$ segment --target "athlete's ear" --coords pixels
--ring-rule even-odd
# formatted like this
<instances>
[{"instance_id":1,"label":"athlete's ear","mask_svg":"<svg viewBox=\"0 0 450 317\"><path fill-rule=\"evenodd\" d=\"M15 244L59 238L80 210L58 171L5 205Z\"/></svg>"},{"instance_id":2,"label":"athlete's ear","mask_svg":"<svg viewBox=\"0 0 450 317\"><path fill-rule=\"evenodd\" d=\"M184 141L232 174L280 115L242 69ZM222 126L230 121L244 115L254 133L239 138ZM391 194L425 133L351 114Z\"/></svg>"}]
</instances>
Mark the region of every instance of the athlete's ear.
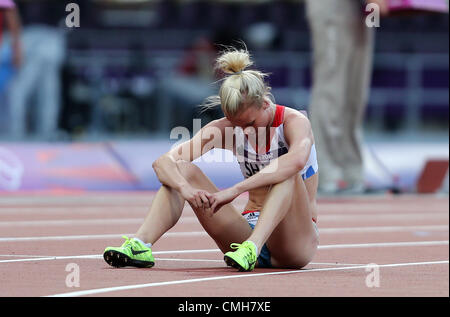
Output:
<instances>
[{"instance_id":1,"label":"athlete's ear","mask_svg":"<svg viewBox=\"0 0 450 317\"><path fill-rule=\"evenodd\" d=\"M268 100L264 99L263 98L262 106L264 110L265 110L270 107L270 104Z\"/></svg>"}]
</instances>

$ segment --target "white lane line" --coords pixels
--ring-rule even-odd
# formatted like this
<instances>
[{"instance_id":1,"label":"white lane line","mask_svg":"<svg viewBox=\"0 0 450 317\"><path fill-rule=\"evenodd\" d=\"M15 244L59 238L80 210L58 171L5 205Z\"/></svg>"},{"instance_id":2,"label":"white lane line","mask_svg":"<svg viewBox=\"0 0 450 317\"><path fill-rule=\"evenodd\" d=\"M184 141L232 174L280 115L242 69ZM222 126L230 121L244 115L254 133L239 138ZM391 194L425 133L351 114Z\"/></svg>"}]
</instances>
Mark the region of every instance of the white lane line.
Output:
<instances>
[{"instance_id":1,"label":"white lane line","mask_svg":"<svg viewBox=\"0 0 450 317\"><path fill-rule=\"evenodd\" d=\"M4 263L25 262L30 262L45 261L56 260L77 259L99 259L103 256L101 255L82 255L78 256L51 256L47 257L31 258L20 259L8 260L0 260L0 263Z\"/></svg>"},{"instance_id":2,"label":"white lane line","mask_svg":"<svg viewBox=\"0 0 450 317\"><path fill-rule=\"evenodd\" d=\"M0 260L0 263L24 262L57 260L78 259L99 259L103 258L103 255L85 255L63 256L36 256L38 257L33 256L23 255L22 257L28 257L24 259L4 260ZM203 250L184 250L162 251L158 251L152 252L153 255L166 254L185 254L210 253L221 252L221 249L205 249ZM0 255L0 257L10 257L8 256L21 257L20 255Z\"/></svg>"},{"instance_id":3,"label":"white lane line","mask_svg":"<svg viewBox=\"0 0 450 317\"><path fill-rule=\"evenodd\" d=\"M83 206L105 207L121 205L123 207L131 205L135 206L136 205L149 206L154 198L154 193L150 193L147 195L134 195L131 193L128 195L122 195L119 193L113 193L110 195L97 195L93 196L87 195L66 195L56 196L43 194L42 197L39 193L34 196L0 196L0 207L28 206L33 207L43 205L43 207L52 206L74 207Z\"/></svg>"},{"instance_id":4,"label":"white lane line","mask_svg":"<svg viewBox=\"0 0 450 317\"><path fill-rule=\"evenodd\" d=\"M424 231L422 232L431 231L448 231L450 226L444 225L428 225L424 226L384 226L362 227L332 228L319 228L319 234L332 234L355 233L393 232L411 232ZM124 235L133 237L134 233L126 233L124 234L111 234L89 235L76 235L54 236L30 237L4 237L0 238L0 242L13 242L36 241L67 240L98 239L109 239L118 238ZM164 237L191 237L208 236L205 231L190 231L188 232L169 232L164 234Z\"/></svg>"},{"instance_id":5,"label":"white lane line","mask_svg":"<svg viewBox=\"0 0 450 317\"><path fill-rule=\"evenodd\" d=\"M20 262L37 260L38 261L46 260L69 259L75 259L73 258L82 259L98 259L102 258L102 255L93 255L71 256L55 256L33 255L11 255L0 255L0 257L17 257L26 258L28 259L8 260L4 260L4 263L15 262ZM176 261L191 262L213 262L224 263L224 260L206 259L179 258L155 258L155 260L160 261ZM338 263L339 262L309 262L310 265L347 266L355 265L353 266L364 265L362 264ZM213 249L214 252L218 252L221 250Z\"/></svg>"},{"instance_id":6,"label":"white lane line","mask_svg":"<svg viewBox=\"0 0 450 317\"><path fill-rule=\"evenodd\" d=\"M353 198L347 202L334 202L329 204L318 202L319 214L324 213L341 213L344 211L348 213L387 213L395 211L396 212L411 212L424 213L424 206L426 206L426 210L432 212L437 212L448 211L448 196L443 199L438 199L436 196L436 200L431 200L427 201L421 200L415 201L413 200L409 202L405 201L398 201L382 202L374 200L373 202L361 202L355 203Z\"/></svg>"},{"instance_id":7,"label":"white lane line","mask_svg":"<svg viewBox=\"0 0 450 317\"><path fill-rule=\"evenodd\" d=\"M206 259L199 259L179 258L155 258L156 261L170 261L191 262L208 262L225 263L224 260ZM315 265L336 266L357 266L366 265L364 264L358 263L360 264L345 263L327 262L311 262L307 265Z\"/></svg>"},{"instance_id":8,"label":"white lane line","mask_svg":"<svg viewBox=\"0 0 450 317\"><path fill-rule=\"evenodd\" d=\"M221 252L221 250L219 249L201 249L197 250L176 250L160 251L156 251L151 254L157 255L162 254L181 254L200 253L206 253Z\"/></svg>"},{"instance_id":9,"label":"white lane line","mask_svg":"<svg viewBox=\"0 0 450 317\"><path fill-rule=\"evenodd\" d=\"M203 259L175 258L155 258L156 261L170 261L191 262L208 262L225 263L224 260L207 259ZM315 265L336 266L357 266L366 265L364 264L358 263L360 264L345 263L327 262L311 262L307 265Z\"/></svg>"},{"instance_id":10,"label":"white lane line","mask_svg":"<svg viewBox=\"0 0 450 317\"><path fill-rule=\"evenodd\" d=\"M225 263L224 260L210 259L193 259L175 258L155 258L155 261L171 261L190 262L210 262Z\"/></svg>"},{"instance_id":11,"label":"white lane line","mask_svg":"<svg viewBox=\"0 0 450 317\"><path fill-rule=\"evenodd\" d=\"M354 244L343 244L323 245L319 245L318 248L319 250L324 249L333 249L356 248L365 248L388 247L402 247L425 246L431 246L448 245L450 241L418 241L416 242L398 242L376 243ZM0 263L22 262L41 261L55 260L76 259L97 259L102 258L102 255L80 255L76 256L52 256L37 258L16 259L12 260L0 260ZM154 251L152 255L175 254L210 253L221 252L220 249L200 249L196 250L178 250L158 251ZM7 255L0 255L0 256L9 256Z\"/></svg>"},{"instance_id":12,"label":"white lane line","mask_svg":"<svg viewBox=\"0 0 450 317\"><path fill-rule=\"evenodd\" d=\"M336 228L319 228L319 234L330 234L351 233L387 232L403 232L426 231L449 231L449 225L424 225L422 226L382 226L360 227Z\"/></svg>"},{"instance_id":13,"label":"white lane line","mask_svg":"<svg viewBox=\"0 0 450 317\"><path fill-rule=\"evenodd\" d=\"M400 247L423 246L431 246L448 245L450 241L417 241L415 242L398 242L376 243L353 244L343 244L325 245L319 246L318 249L332 249L353 248L360 248L383 247Z\"/></svg>"},{"instance_id":14,"label":"white lane line","mask_svg":"<svg viewBox=\"0 0 450 317\"><path fill-rule=\"evenodd\" d=\"M69 219L33 220L22 220L0 221L0 227L22 226L26 227L27 226L70 226L79 225L83 226L87 225L110 224L131 224L142 223L145 216L143 213L142 217L124 218L116 218L76 219ZM319 215L320 222L327 221L343 222L364 220L365 221L378 220L389 220L391 221L409 219L407 220L440 220L449 218L448 212L443 212L432 215L428 214L409 213L401 214L373 214L375 215L359 214L331 215ZM182 223L198 223L197 216L182 216L179 221ZM76 215L81 214L77 212ZM2 213L0 209L0 214Z\"/></svg>"},{"instance_id":15,"label":"white lane line","mask_svg":"<svg viewBox=\"0 0 450 317\"><path fill-rule=\"evenodd\" d=\"M82 255L80 256L58 256L48 257L30 258L22 259L8 260L0 261L0 263L22 262L43 261L53 260L82 259L100 259L104 257L101 255ZM161 258L155 257L155 261L172 261L195 262L219 262L224 263L224 260L209 259L205 259L173 258Z\"/></svg>"},{"instance_id":16,"label":"white lane line","mask_svg":"<svg viewBox=\"0 0 450 317\"><path fill-rule=\"evenodd\" d=\"M360 264L352 263L346 263L328 262L311 262L307 265L318 265L335 266L361 266L366 264L364 264L358 263Z\"/></svg>"},{"instance_id":17,"label":"white lane line","mask_svg":"<svg viewBox=\"0 0 450 317\"><path fill-rule=\"evenodd\" d=\"M49 257L51 256L43 255L29 255L13 254L0 254L0 258L3 257L10 257L27 258L36 258Z\"/></svg>"},{"instance_id":18,"label":"white lane line","mask_svg":"<svg viewBox=\"0 0 450 317\"><path fill-rule=\"evenodd\" d=\"M78 235L56 236L29 237L10 237L0 238L0 242L12 242L35 241L44 241L59 240L57 241L65 240L104 239L108 239L119 238L123 235L129 236L133 236L135 233L127 233L123 234L112 234L90 235ZM188 237L207 236L207 233L203 231L193 231L189 232L169 232L164 234L164 237Z\"/></svg>"},{"instance_id":19,"label":"white lane line","mask_svg":"<svg viewBox=\"0 0 450 317\"><path fill-rule=\"evenodd\" d=\"M15 208L19 210L26 207L31 208L102 208L117 207L126 208L130 206L148 208L151 204L154 198L154 192L148 195L136 196L134 195L124 196L113 194L109 196L99 196L95 197L78 195L64 195L59 197L53 196L37 196L33 197L25 196L0 196L0 208ZM362 197L357 197L335 198L331 200L319 196L318 203L320 210L327 211L341 212L345 205L345 211L350 212L371 211L376 210L380 212L389 211L393 208L400 210L417 210L422 213L423 204L430 206L430 211L442 209L445 202L448 204L448 196L438 196L434 195L419 198L415 195L405 199L381 199L376 196L369 199ZM248 199L248 195L243 195L234 201L237 207L244 206ZM354 201L358 202L356 205Z\"/></svg>"},{"instance_id":20,"label":"white lane line","mask_svg":"<svg viewBox=\"0 0 450 317\"><path fill-rule=\"evenodd\" d=\"M370 214L339 214L335 215L331 214L326 214L324 215L319 213L318 217L319 223L323 221L349 222L352 221L383 221L381 220L390 221L394 221L399 220L404 221L405 219L410 220L436 220L449 219L449 215L448 211L442 211L440 212L435 212L431 214L425 213L384 213L376 214L378 213Z\"/></svg>"},{"instance_id":21,"label":"white lane line","mask_svg":"<svg viewBox=\"0 0 450 317\"><path fill-rule=\"evenodd\" d=\"M80 291L56 294L47 296L45 297L74 297L83 296L106 293L118 291L122 291L152 287L183 284L203 282L229 279L278 275L304 273L331 271L338 271L349 270L366 269L368 265L362 265L360 266L351 266L327 268L297 270L291 271L279 271L275 272L259 273L237 274L213 277L181 280L175 280L173 281L150 283L129 285L113 287L93 289ZM380 268L413 266L426 265L449 264L448 260L444 261L423 262L403 263L398 263L379 265Z\"/></svg>"},{"instance_id":22,"label":"white lane line","mask_svg":"<svg viewBox=\"0 0 450 317\"><path fill-rule=\"evenodd\" d=\"M104 225L108 224L112 225L117 224L117 225L136 224L143 222L144 218L117 218L113 219L77 219L55 220L41 220L19 221L0 221L0 227L7 227L5 228L14 227L34 227L63 226L71 226Z\"/></svg>"}]
</instances>

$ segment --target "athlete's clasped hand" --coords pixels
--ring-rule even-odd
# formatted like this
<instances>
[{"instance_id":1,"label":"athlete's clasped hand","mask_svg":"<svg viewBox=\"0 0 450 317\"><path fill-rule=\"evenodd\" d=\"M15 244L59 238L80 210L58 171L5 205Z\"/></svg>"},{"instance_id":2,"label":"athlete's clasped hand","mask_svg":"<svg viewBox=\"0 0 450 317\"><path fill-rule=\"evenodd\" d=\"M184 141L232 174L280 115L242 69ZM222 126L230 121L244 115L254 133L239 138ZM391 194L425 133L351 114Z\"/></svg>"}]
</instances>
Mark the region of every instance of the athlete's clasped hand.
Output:
<instances>
[{"instance_id":1,"label":"athlete's clasped hand","mask_svg":"<svg viewBox=\"0 0 450 317\"><path fill-rule=\"evenodd\" d=\"M236 189L232 187L212 194L206 191L195 188L191 186L185 186L181 189L180 193L185 200L190 204L192 208L198 210L202 210L211 216L215 213L224 205L234 200L239 194Z\"/></svg>"},{"instance_id":2,"label":"athlete's clasped hand","mask_svg":"<svg viewBox=\"0 0 450 317\"><path fill-rule=\"evenodd\" d=\"M190 204L192 208L199 209L209 209L211 204L210 205L210 200L211 196L207 191L198 189L191 186L185 186L181 189L180 193L185 200Z\"/></svg>"},{"instance_id":3,"label":"athlete's clasped hand","mask_svg":"<svg viewBox=\"0 0 450 317\"><path fill-rule=\"evenodd\" d=\"M211 194L211 198L210 202L212 201L211 209L212 213L216 213L221 207L231 202L237 197L238 197L240 193L239 192L235 187L230 187L228 188Z\"/></svg>"}]
</instances>

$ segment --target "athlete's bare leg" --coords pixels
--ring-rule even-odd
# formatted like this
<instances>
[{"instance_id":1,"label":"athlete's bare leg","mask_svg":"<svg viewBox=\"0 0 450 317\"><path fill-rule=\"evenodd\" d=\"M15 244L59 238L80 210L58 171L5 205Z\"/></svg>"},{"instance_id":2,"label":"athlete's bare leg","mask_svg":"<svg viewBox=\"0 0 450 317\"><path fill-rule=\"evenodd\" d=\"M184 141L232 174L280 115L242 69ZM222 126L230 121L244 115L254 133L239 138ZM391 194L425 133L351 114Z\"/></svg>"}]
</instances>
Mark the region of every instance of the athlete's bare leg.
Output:
<instances>
[{"instance_id":1,"label":"athlete's bare leg","mask_svg":"<svg viewBox=\"0 0 450 317\"><path fill-rule=\"evenodd\" d=\"M185 201L178 191L166 186L162 186L156 195L153 201L149 212L142 225L138 231L136 237L147 243L149 242L153 244L166 232L176 224L180 217L185 203ZM202 210L193 210L205 230L212 238L224 253L230 251L230 243L245 241L250 235L252 230L245 219L241 215L231 204L225 205L211 217ZM212 193L219 191L218 189L204 173L194 164L186 161L185 161L177 161L177 167L179 171L192 187L202 189Z\"/></svg>"},{"instance_id":2,"label":"athlete's bare leg","mask_svg":"<svg viewBox=\"0 0 450 317\"><path fill-rule=\"evenodd\" d=\"M316 206L315 196L318 182L317 173L304 182L300 175L296 175L272 187L269 192L254 230L248 239L255 243L260 251L265 242L271 253L272 267L282 267L301 268L311 261L317 249L318 243L318 235L315 229L312 221Z\"/></svg>"}]
</instances>

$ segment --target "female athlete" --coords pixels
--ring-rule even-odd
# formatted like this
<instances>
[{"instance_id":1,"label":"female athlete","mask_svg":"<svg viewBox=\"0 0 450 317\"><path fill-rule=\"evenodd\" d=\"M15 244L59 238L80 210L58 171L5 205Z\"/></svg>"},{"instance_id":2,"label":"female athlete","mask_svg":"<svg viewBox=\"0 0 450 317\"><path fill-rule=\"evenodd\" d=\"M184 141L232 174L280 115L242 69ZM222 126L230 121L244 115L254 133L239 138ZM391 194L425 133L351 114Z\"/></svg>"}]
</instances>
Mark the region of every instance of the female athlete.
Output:
<instances>
[{"instance_id":1,"label":"female athlete","mask_svg":"<svg viewBox=\"0 0 450 317\"><path fill-rule=\"evenodd\" d=\"M316 194L318 183L318 169L313 135L309 120L300 112L274 103L269 87L264 80L267 75L256 70L246 69L253 64L246 50L228 49L217 58L216 65L225 74L218 96L208 97L206 107L221 106L225 116L206 125L188 141L179 145L157 159L152 165L162 185L153 200L149 213L133 239L127 238L122 247L107 247L104 252L104 260L113 267L131 266L140 267L152 267L154 263L151 247L166 232L176 224L180 217L186 201L190 204L202 226L223 252L226 264L242 271L250 271L257 267L290 268L302 268L310 262L316 252L318 244ZM219 190L199 168L191 162L214 148L230 149L238 159L244 180L227 189ZM243 192L249 192L249 198L244 211L240 212L230 203Z\"/></svg>"}]
</instances>

